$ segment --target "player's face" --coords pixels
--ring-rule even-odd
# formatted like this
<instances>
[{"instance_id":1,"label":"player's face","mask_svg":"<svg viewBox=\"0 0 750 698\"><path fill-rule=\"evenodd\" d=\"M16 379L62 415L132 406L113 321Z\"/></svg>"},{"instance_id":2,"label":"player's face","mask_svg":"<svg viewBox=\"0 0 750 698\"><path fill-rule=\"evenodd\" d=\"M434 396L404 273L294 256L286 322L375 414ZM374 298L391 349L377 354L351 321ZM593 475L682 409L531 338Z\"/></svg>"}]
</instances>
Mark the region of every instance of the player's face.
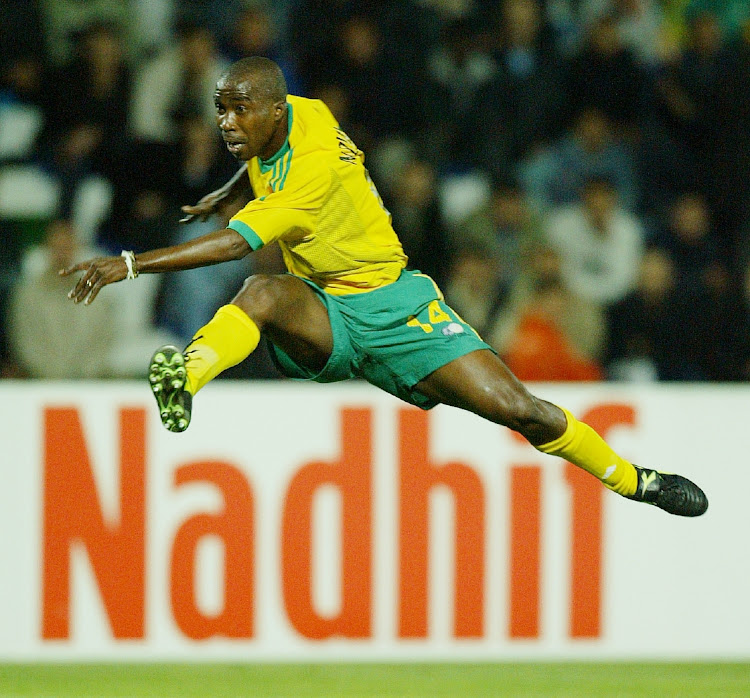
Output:
<instances>
[{"instance_id":1,"label":"player's face","mask_svg":"<svg viewBox=\"0 0 750 698\"><path fill-rule=\"evenodd\" d=\"M285 102L275 102L260 98L249 80L238 82L227 79L219 81L214 97L215 102L217 123L228 149L238 160L247 161L257 156L266 159L274 155L283 144L286 133L281 125L285 125Z\"/></svg>"}]
</instances>

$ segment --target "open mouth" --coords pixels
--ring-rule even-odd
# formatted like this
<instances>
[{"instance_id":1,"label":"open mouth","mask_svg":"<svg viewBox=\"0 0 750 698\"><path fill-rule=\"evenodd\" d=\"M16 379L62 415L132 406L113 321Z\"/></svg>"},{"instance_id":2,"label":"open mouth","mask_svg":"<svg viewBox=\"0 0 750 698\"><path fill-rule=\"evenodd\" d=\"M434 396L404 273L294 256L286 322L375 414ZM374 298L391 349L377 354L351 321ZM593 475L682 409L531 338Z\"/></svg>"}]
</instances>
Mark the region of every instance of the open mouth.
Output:
<instances>
[{"instance_id":1,"label":"open mouth","mask_svg":"<svg viewBox=\"0 0 750 698\"><path fill-rule=\"evenodd\" d=\"M235 154L239 152L245 144L244 142L236 141L225 141L227 148L231 154Z\"/></svg>"}]
</instances>

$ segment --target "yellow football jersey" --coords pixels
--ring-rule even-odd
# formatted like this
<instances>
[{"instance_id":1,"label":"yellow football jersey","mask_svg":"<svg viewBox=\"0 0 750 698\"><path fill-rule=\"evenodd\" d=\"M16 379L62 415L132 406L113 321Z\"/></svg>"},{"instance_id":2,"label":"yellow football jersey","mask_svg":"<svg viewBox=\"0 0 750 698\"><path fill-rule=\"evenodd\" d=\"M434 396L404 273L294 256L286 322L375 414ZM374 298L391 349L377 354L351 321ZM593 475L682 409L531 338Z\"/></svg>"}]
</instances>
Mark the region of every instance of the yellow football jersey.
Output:
<instances>
[{"instance_id":1,"label":"yellow football jersey","mask_svg":"<svg viewBox=\"0 0 750 698\"><path fill-rule=\"evenodd\" d=\"M311 280L327 292L338 295L372 290L397 280L407 261L400 242L391 225L391 219L364 165L364 155L341 129L324 102L289 95L288 100L289 135L283 147L269 161L254 157L248 164L248 172L256 198L230 220L229 227L240 233L254 250L278 240L287 268L291 273Z\"/></svg>"}]
</instances>

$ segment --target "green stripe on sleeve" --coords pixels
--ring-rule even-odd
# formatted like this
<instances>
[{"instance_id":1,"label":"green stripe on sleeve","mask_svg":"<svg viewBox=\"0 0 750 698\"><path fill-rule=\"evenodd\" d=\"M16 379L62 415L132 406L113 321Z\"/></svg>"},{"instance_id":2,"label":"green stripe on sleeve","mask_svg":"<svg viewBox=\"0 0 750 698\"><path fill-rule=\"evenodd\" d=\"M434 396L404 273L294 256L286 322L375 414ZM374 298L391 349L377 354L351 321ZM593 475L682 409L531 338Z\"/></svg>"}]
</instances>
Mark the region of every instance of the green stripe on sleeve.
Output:
<instances>
[{"instance_id":1,"label":"green stripe on sleeve","mask_svg":"<svg viewBox=\"0 0 750 698\"><path fill-rule=\"evenodd\" d=\"M256 250L264 246L264 242L250 226L239 220L236 219L231 221L227 227L237 232L246 240L253 250Z\"/></svg>"}]
</instances>

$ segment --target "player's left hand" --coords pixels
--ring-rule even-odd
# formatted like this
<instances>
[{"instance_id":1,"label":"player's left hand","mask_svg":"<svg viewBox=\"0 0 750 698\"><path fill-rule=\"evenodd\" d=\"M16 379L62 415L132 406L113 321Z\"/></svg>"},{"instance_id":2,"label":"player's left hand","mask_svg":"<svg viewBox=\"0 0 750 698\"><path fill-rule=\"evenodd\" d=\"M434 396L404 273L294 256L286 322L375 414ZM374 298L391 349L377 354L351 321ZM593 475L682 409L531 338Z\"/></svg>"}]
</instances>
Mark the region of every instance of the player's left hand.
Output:
<instances>
[{"instance_id":1,"label":"player's left hand","mask_svg":"<svg viewBox=\"0 0 750 698\"><path fill-rule=\"evenodd\" d=\"M83 301L85 306L92 303L102 288L108 284L120 281L126 278L128 273L127 265L123 257L113 257L100 257L81 262L59 271L60 276L67 276L79 271L84 272L72 290L68 293L68 297L75 303Z\"/></svg>"}]
</instances>

